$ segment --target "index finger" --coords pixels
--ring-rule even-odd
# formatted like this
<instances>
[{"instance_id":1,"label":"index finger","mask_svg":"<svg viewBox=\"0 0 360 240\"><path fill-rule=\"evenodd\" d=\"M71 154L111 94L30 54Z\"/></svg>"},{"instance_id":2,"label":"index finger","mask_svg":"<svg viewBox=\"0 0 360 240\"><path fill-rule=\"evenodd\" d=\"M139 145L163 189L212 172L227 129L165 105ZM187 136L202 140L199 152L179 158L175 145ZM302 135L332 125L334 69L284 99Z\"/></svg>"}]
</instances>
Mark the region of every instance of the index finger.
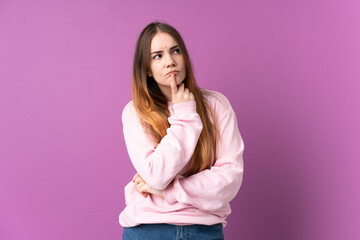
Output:
<instances>
[{"instance_id":1,"label":"index finger","mask_svg":"<svg viewBox=\"0 0 360 240\"><path fill-rule=\"evenodd\" d=\"M176 83L175 75L172 75L171 78L171 89L172 95L175 95L177 93L178 89Z\"/></svg>"}]
</instances>

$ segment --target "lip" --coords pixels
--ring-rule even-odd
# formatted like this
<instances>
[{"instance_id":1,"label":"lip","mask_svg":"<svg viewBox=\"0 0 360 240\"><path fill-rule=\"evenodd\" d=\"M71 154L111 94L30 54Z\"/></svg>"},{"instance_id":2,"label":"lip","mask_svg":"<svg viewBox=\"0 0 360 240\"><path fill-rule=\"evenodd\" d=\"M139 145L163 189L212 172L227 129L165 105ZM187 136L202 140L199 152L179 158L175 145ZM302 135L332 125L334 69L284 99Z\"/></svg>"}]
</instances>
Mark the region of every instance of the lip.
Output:
<instances>
[{"instance_id":1,"label":"lip","mask_svg":"<svg viewBox=\"0 0 360 240\"><path fill-rule=\"evenodd\" d=\"M180 72L176 70L175 70L168 72L166 75L176 74L175 75Z\"/></svg>"}]
</instances>

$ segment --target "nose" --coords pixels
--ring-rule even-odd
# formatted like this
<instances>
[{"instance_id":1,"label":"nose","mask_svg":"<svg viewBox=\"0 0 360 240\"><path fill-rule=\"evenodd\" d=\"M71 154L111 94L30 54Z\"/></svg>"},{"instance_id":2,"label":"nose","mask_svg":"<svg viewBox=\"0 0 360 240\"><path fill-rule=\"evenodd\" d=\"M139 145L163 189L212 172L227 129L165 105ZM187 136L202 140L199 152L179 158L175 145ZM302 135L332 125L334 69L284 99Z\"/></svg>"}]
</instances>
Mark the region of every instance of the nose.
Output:
<instances>
[{"instance_id":1,"label":"nose","mask_svg":"<svg viewBox=\"0 0 360 240\"><path fill-rule=\"evenodd\" d=\"M165 65L166 63L166 67L169 68L176 66L176 64L175 60L171 54L165 54L167 55Z\"/></svg>"}]
</instances>

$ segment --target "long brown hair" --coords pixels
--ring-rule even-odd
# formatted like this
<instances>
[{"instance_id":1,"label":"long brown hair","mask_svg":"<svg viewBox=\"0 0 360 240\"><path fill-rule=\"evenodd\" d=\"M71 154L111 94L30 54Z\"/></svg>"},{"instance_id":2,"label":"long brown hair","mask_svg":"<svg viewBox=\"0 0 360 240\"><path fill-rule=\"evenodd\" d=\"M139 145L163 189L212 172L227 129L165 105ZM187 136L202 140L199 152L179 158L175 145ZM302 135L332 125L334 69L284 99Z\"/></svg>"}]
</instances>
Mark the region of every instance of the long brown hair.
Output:
<instances>
[{"instance_id":1,"label":"long brown hair","mask_svg":"<svg viewBox=\"0 0 360 240\"><path fill-rule=\"evenodd\" d=\"M192 68L191 62L183 40L177 30L168 24L157 22L153 22L146 26L139 35L136 46L133 65L132 86L132 91L133 103L137 113L140 118L143 127L146 133L157 145L166 134L166 129L170 127L168 120L170 113L168 109L167 100L163 93L162 93L155 80L147 75L150 64L150 47L151 41L154 35L159 32L168 33L177 43L184 60L186 68L186 76L183 82L185 85L194 96L196 103L196 108L203 124L203 128L191 159L191 163L188 169L184 175L188 176L209 168L213 165L216 154L216 147L219 135L216 125L216 120L215 115L210 105L206 100L196 83Z\"/></svg>"}]
</instances>

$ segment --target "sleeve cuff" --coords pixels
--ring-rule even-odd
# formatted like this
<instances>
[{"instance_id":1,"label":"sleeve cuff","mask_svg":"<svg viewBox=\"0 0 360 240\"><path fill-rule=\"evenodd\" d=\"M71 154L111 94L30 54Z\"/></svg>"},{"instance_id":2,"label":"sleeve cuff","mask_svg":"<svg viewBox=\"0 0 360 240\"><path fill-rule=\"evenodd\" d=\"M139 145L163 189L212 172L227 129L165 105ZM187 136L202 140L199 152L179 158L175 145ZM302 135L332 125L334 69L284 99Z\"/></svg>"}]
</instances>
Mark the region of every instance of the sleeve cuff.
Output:
<instances>
[{"instance_id":1,"label":"sleeve cuff","mask_svg":"<svg viewBox=\"0 0 360 240\"><path fill-rule=\"evenodd\" d=\"M171 184L167 185L169 186L163 190L164 199L169 205L178 202L177 197L177 193L178 195L181 191L180 180L186 178L180 175L177 175Z\"/></svg>"},{"instance_id":2,"label":"sleeve cuff","mask_svg":"<svg viewBox=\"0 0 360 240\"><path fill-rule=\"evenodd\" d=\"M196 102L194 101L188 101L186 102L178 103L173 105L173 109L175 114L183 114L196 113Z\"/></svg>"},{"instance_id":3,"label":"sleeve cuff","mask_svg":"<svg viewBox=\"0 0 360 240\"><path fill-rule=\"evenodd\" d=\"M175 203L176 201L176 190L174 189L174 185L172 182L168 187L163 190L163 195L166 202L166 203L170 205Z\"/></svg>"}]
</instances>

